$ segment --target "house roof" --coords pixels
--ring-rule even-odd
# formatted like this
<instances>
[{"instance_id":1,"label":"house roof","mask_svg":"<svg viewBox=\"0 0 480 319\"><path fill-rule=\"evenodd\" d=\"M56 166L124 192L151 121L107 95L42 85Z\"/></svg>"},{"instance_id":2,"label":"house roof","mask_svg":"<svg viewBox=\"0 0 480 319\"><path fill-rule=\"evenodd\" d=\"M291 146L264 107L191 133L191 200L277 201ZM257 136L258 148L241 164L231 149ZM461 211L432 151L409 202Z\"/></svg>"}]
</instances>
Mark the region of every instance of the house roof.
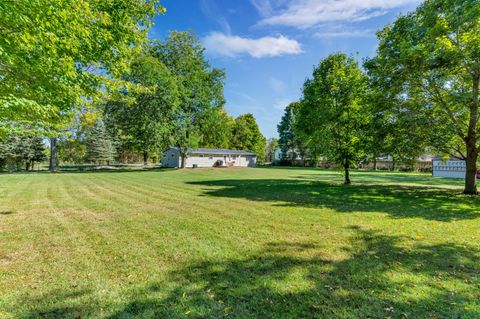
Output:
<instances>
[{"instance_id":1,"label":"house roof","mask_svg":"<svg viewBox=\"0 0 480 319\"><path fill-rule=\"evenodd\" d=\"M245 155L256 156L256 154L252 152L241 150L220 149L219 149L197 148L199 149L193 149L189 150L189 154L202 154L221 155Z\"/></svg>"}]
</instances>

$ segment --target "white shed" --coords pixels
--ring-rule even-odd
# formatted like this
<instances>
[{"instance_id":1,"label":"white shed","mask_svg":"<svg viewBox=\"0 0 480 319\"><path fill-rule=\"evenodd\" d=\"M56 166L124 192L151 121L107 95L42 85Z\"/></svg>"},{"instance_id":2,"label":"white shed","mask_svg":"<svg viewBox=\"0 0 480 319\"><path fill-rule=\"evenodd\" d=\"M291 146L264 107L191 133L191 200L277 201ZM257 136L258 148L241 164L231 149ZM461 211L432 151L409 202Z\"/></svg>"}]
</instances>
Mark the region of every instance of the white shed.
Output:
<instances>
[{"instance_id":1,"label":"white shed","mask_svg":"<svg viewBox=\"0 0 480 319\"><path fill-rule=\"evenodd\" d=\"M466 163L464 160L452 159L447 160L443 159L437 157L437 158L433 159L432 164L432 173L433 177L442 177L449 178L464 179L466 175Z\"/></svg>"},{"instance_id":2,"label":"white shed","mask_svg":"<svg viewBox=\"0 0 480 319\"><path fill-rule=\"evenodd\" d=\"M190 149L187 153L185 167L189 168L196 167L202 168L219 166L222 167L248 167L255 166L257 158L256 154L251 152L225 149L212 149L201 148L197 149ZM165 152L164 152L162 160L162 167L176 168L181 167L181 158L179 148L171 148Z\"/></svg>"}]
</instances>

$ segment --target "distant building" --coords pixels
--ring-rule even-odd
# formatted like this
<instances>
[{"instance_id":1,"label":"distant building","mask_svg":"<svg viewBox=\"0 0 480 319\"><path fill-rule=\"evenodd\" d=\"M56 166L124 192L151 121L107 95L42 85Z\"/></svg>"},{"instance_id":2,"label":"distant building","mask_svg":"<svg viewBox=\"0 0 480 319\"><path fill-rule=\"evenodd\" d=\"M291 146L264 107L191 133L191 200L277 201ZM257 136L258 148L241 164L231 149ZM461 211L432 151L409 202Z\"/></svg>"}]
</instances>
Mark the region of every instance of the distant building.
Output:
<instances>
[{"instance_id":1,"label":"distant building","mask_svg":"<svg viewBox=\"0 0 480 319\"><path fill-rule=\"evenodd\" d=\"M466 175L466 163L464 160L454 159L443 159L439 157L435 157L432 162L432 173L433 177L440 177L449 178L464 179Z\"/></svg>"},{"instance_id":2,"label":"distant building","mask_svg":"<svg viewBox=\"0 0 480 319\"><path fill-rule=\"evenodd\" d=\"M187 153L185 167L191 168L196 167L202 168L211 167L250 167L256 165L257 156L254 152L224 149L212 149L201 148L197 149L190 149ZM179 148L172 148L164 152L161 163L162 163L162 167L176 168L181 167L181 158Z\"/></svg>"},{"instance_id":3,"label":"distant building","mask_svg":"<svg viewBox=\"0 0 480 319\"><path fill-rule=\"evenodd\" d=\"M279 162L283 160L283 153L281 149L282 148L277 148L274 152L274 162ZM297 152L295 153L296 157L294 160L302 160L301 155L300 157L299 152ZM287 154L287 158L291 160L292 160L292 151L291 151Z\"/></svg>"}]
</instances>

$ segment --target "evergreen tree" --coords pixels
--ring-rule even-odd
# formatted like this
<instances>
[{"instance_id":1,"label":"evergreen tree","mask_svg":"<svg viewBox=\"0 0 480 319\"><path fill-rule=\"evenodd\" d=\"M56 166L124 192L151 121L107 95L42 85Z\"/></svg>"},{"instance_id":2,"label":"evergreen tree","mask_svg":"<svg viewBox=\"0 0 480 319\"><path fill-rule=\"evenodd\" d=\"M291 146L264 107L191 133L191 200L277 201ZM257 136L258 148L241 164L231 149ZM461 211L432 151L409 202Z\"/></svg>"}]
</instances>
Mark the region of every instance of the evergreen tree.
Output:
<instances>
[{"instance_id":1,"label":"evergreen tree","mask_svg":"<svg viewBox=\"0 0 480 319\"><path fill-rule=\"evenodd\" d=\"M31 150L30 165L29 165L33 171L36 162L42 162L47 160L46 149L43 138L39 136L35 136L31 138L30 145Z\"/></svg>"},{"instance_id":2,"label":"evergreen tree","mask_svg":"<svg viewBox=\"0 0 480 319\"><path fill-rule=\"evenodd\" d=\"M37 136L13 135L6 142L0 143L0 169L8 166L9 171L20 170L23 165L26 171L33 169L34 162L40 162L46 160L45 147L42 136Z\"/></svg>"},{"instance_id":3,"label":"evergreen tree","mask_svg":"<svg viewBox=\"0 0 480 319\"><path fill-rule=\"evenodd\" d=\"M293 103L285 107L285 112L282 118L280 123L277 128L279 135L279 144L281 151L281 160L284 161L288 160L292 160L296 158L295 154L294 135L294 130L293 126L294 122L294 114Z\"/></svg>"},{"instance_id":4,"label":"evergreen tree","mask_svg":"<svg viewBox=\"0 0 480 319\"><path fill-rule=\"evenodd\" d=\"M301 102L294 102L286 107L285 112L282 118L280 123L277 127L280 139L279 140L279 145L281 149L282 156L282 160L295 160L299 156L304 160L308 152L307 142L308 138L301 136L301 132L297 130L295 126L296 120L296 115L301 106Z\"/></svg>"},{"instance_id":5,"label":"evergreen tree","mask_svg":"<svg viewBox=\"0 0 480 319\"><path fill-rule=\"evenodd\" d=\"M265 161L268 162L273 162L275 158L275 152L279 146L279 144L278 139L274 138L271 138L267 140L267 142L265 150Z\"/></svg>"},{"instance_id":6,"label":"evergreen tree","mask_svg":"<svg viewBox=\"0 0 480 319\"><path fill-rule=\"evenodd\" d=\"M104 163L108 164L113 161L116 155L116 151L113 143L111 137L107 133L103 121L99 120L93 126L87 136L86 142L87 150L87 160L93 163L100 164Z\"/></svg>"}]
</instances>

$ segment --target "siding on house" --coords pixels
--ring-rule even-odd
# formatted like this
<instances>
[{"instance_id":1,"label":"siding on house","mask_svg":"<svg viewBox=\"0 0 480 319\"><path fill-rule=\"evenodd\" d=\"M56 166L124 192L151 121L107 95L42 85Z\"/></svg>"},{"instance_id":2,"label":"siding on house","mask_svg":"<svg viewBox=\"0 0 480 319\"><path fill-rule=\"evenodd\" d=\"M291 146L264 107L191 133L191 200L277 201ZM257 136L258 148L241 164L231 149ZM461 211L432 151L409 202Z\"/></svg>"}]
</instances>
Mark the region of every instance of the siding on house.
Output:
<instances>
[{"instance_id":1,"label":"siding on house","mask_svg":"<svg viewBox=\"0 0 480 319\"><path fill-rule=\"evenodd\" d=\"M173 168L182 166L181 165L181 159L179 151L177 148L170 148L170 149L164 152L163 155L161 162L161 166L164 167L168 167Z\"/></svg>"},{"instance_id":2,"label":"siding on house","mask_svg":"<svg viewBox=\"0 0 480 319\"><path fill-rule=\"evenodd\" d=\"M213 167L218 161L222 161L223 165L224 166L247 167L256 166L256 154L251 152L225 149L193 149L188 152L186 160L185 167L190 168L195 166L201 168ZM172 148L163 153L162 166L174 168L181 167L181 158L179 150L176 148Z\"/></svg>"}]
</instances>

